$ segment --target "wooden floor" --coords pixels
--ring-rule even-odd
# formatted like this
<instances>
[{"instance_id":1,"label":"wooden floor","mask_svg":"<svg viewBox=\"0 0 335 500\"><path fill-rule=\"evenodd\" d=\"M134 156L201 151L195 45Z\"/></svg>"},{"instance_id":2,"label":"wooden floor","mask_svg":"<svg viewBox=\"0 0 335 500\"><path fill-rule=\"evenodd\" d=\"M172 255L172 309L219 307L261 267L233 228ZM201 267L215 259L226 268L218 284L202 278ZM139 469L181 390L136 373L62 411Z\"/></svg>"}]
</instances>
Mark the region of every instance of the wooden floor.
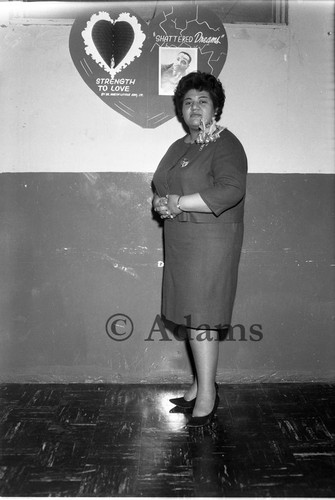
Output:
<instances>
[{"instance_id":1,"label":"wooden floor","mask_svg":"<svg viewBox=\"0 0 335 500\"><path fill-rule=\"evenodd\" d=\"M0 496L77 496L194 497L215 496L331 497L335 495L335 386L327 384L261 384L219 385L220 403L215 424L204 431L188 431L185 425L189 416L181 413L171 413L170 397L182 394L183 387L172 385L132 385L84 384L62 385L58 384L36 385L9 384L0 386L1 409Z\"/></svg>"}]
</instances>

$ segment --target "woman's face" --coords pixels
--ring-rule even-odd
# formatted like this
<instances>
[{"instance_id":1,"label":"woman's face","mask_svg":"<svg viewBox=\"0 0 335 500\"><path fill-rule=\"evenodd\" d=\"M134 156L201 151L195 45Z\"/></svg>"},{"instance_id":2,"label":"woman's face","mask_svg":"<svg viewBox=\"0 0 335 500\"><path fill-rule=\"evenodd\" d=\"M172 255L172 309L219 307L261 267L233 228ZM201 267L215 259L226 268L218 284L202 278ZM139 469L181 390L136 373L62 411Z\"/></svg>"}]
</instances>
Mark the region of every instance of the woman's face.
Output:
<instances>
[{"instance_id":1,"label":"woman's face","mask_svg":"<svg viewBox=\"0 0 335 500\"><path fill-rule=\"evenodd\" d=\"M195 89L191 89L186 93L183 101L182 112L184 121L191 131L198 131L202 119L207 125L215 115L215 111L213 103L211 98L209 92L205 91L200 91Z\"/></svg>"}]
</instances>

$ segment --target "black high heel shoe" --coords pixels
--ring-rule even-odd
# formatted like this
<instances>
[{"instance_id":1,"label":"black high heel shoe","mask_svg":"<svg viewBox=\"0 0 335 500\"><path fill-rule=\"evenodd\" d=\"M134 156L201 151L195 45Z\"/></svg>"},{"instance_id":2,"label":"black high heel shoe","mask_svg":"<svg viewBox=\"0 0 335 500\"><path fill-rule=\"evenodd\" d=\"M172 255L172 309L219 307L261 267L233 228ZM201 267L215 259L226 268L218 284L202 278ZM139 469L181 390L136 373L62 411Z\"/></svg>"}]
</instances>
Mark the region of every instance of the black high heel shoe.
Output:
<instances>
[{"instance_id":1,"label":"black high heel shoe","mask_svg":"<svg viewBox=\"0 0 335 500\"><path fill-rule=\"evenodd\" d=\"M199 428L207 426L211 424L218 406L219 402L220 399L218 394L216 394L214 405L212 411L208 414L204 416L195 417L191 417L191 418L187 424L187 427L192 428Z\"/></svg>"},{"instance_id":2,"label":"black high heel shoe","mask_svg":"<svg viewBox=\"0 0 335 500\"><path fill-rule=\"evenodd\" d=\"M181 408L194 408L196 400L196 398L195 398L191 400L187 400L183 397L178 397L180 398L173 398L169 400L169 401L175 405L180 407ZM215 386L216 394L218 394L218 389L219 389L217 384L215 381Z\"/></svg>"},{"instance_id":3,"label":"black high heel shoe","mask_svg":"<svg viewBox=\"0 0 335 500\"><path fill-rule=\"evenodd\" d=\"M174 398L170 399L170 402L177 406L181 408L194 408L196 400L196 398L195 398L191 400L187 400L183 397L178 397L180 398Z\"/></svg>"}]
</instances>

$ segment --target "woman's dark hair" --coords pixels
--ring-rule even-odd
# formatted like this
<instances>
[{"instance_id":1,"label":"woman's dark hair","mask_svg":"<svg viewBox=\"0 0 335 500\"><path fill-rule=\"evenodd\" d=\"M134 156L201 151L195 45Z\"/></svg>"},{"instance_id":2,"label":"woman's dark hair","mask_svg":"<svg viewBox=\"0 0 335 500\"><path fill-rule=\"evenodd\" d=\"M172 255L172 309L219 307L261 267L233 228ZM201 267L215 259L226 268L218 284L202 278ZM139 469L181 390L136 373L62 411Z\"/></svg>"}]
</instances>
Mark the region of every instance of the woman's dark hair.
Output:
<instances>
[{"instance_id":1,"label":"woman's dark hair","mask_svg":"<svg viewBox=\"0 0 335 500\"><path fill-rule=\"evenodd\" d=\"M188 90L195 89L201 91L207 91L211 98L216 111L215 118L216 122L220 119L225 101L225 93L223 88L221 82L212 75L208 73L197 71L188 74L181 78L175 91L173 100L177 117L183 124L185 128L182 111L184 98Z\"/></svg>"}]
</instances>

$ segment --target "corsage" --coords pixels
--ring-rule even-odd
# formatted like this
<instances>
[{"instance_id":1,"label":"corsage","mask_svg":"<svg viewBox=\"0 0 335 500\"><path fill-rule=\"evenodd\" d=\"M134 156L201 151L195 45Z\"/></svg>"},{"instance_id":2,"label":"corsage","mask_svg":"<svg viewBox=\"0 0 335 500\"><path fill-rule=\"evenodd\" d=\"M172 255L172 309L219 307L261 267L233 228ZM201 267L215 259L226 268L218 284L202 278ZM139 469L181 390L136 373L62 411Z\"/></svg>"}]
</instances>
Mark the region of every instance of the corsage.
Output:
<instances>
[{"instance_id":1,"label":"corsage","mask_svg":"<svg viewBox=\"0 0 335 500\"><path fill-rule=\"evenodd\" d=\"M202 118L201 123L199 128L199 132L195 142L202 145L200 150L210 142L215 142L219 137L221 133L225 128L217 124L214 117L213 117L210 123L206 125Z\"/></svg>"}]
</instances>

